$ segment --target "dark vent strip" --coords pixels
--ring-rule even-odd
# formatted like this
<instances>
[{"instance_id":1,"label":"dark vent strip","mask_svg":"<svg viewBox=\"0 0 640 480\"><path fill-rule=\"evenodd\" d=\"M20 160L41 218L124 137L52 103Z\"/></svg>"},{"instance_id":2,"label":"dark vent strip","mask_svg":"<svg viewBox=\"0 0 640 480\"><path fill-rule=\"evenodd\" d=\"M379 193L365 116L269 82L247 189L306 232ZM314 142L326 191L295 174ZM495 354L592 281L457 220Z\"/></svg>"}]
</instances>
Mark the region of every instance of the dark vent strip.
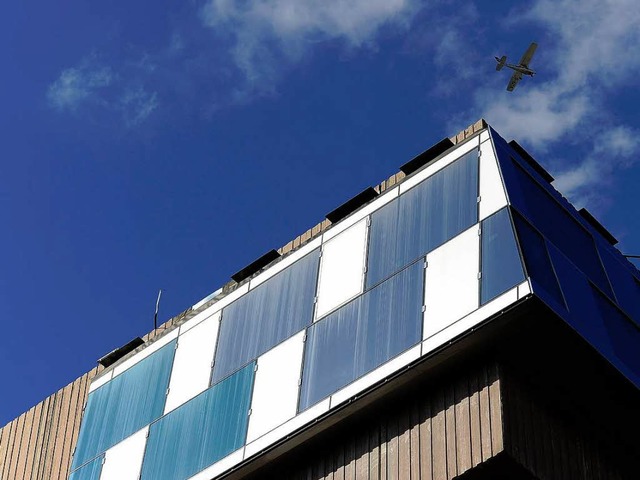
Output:
<instances>
[{"instance_id":1,"label":"dark vent strip","mask_svg":"<svg viewBox=\"0 0 640 480\"><path fill-rule=\"evenodd\" d=\"M273 249L268 252L250 264L231 276L231 277L235 282L239 283L265 267L275 260L281 256L276 250Z\"/></svg>"},{"instance_id":2,"label":"dark vent strip","mask_svg":"<svg viewBox=\"0 0 640 480\"><path fill-rule=\"evenodd\" d=\"M521 146L514 140L510 140L509 144L513 150L535 170L545 180L550 183L554 181L554 177L541 165Z\"/></svg>"},{"instance_id":3,"label":"dark vent strip","mask_svg":"<svg viewBox=\"0 0 640 480\"><path fill-rule=\"evenodd\" d=\"M400 170L407 175L409 175L418 170L431 161L435 159L455 145L449 138L445 138L400 167Z\"/></svg>"},{"instance_id":4,"label":"dark vent strip","mask_svg":"<svg viewBox=\"0 0 640 480\"><path fill-rule=\"evenodd\" d=\"M332 223L336 223L373 199L379 194L373 187L369 187L350 199L326 215L326 218Z\"/></svg>"},{"instance_id":5,"label":"dark vent strip","mask_svg":"<svg viewBox=\"0 0 640 480\"><path fill-rule=\"evenodd\" d=\"M618 241L599 221L595 219L591 213L585 208L581 208L578 213L599 233L612 245L617 245Z\"/></svg>"},{"instance_id":6,"label":"dark vent strip","mask_svg":"<svg viewBox=\"0 0 640 480\"><path fill-rule=\"evenodd\" d=\"M114 350L104 356L98 360L99 364L106 368L112 365L120 359L140 346L144 344L144 342L141 337L136 337L125 345Z\"/></svg>"}]
</instances>

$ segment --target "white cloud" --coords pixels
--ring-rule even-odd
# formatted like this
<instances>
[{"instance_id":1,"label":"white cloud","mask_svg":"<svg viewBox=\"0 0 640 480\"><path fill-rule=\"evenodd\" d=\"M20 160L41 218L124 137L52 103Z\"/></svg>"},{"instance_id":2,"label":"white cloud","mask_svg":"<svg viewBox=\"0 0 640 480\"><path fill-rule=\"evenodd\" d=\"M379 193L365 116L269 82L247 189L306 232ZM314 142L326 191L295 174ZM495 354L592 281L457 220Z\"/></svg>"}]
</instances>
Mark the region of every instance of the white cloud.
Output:
<instances>
[{"instance_id":1,"label":"white cloud","mask_svg":"<svg viewBox=\"0 0 640 480\"><path fill-rule=\"evenodd\" d=\"M640 148L635 138L638 132L616 119L608 104L609 96L624 95L624 88L630 86L640 71L640 56L632 54L640 49L640 12L634 0L538 0L531 9L511 21L515 28L525 28L529 22L546 30L531 66L538 69L538 75L533 79L525 78L513 93L484 88L476 92L476 109L506 137L513 137L541 152L556 151L560 141L579 146L584 155L576 164L568 164L570 157L561 164L556 159L557 185L561 191L580 202L588 202L602 194L588 191L595 186L610 183L618 172L631 166L633 156Z\"/></svg>"},{"instance_id":2,"label":"white cloud","mask_svg":"<svg viewBox=\"0 0 640 480\"><path fill-rule=\"evenodd\" d=\"M73 67L63 70L58 78L49 87L47 93L47 98L51 106L56 109L61 111L66 110L76 110L80 105L93 97L102 89L109 86L113 82L114 76L110 68L97 66L93 65L93 62L86 61L76 67Z\"/></svg>"},{"instance_id":3,"label":"white cloud","mask_svg":"<svg viewBox=\"0 0 640 480\"><path fill-rule=\"evenodd\" d=\"M158 106L157 92L149 93L141 87L137 88L127 89L120 98L119 106L122 112L126 125L130 127L136 126L143 122Z\"/></svg>"},{"instance_id":4,"label":"white cloud","mask_svg":"<svg viewBox=\"0 0 640 480\"><path fill-rule=\"evenodd\" d=\"M384 26L406 26L417 10L417 0L253 0L246 1L229 0L209 0L202 12L205 24L224 34L229 34L235 39L232 52L236 64L242 71L250 83L273 79L278 75L280 60L296 61L315 43L327 40L341 40L349 49L371 44Z\"/></svg>"}]
</instances>

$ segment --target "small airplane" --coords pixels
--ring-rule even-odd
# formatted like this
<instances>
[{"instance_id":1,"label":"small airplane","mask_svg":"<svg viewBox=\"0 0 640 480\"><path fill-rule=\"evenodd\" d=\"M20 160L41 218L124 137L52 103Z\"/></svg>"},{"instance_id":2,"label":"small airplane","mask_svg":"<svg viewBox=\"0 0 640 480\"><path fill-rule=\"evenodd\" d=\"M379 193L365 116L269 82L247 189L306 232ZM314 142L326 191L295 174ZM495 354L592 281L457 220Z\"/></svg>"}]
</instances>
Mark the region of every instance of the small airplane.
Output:
<instances>
[{"instance_id":1,"label":"small airplane","mask_svg":"<svg viewBox=\"0 0 640 480\"><path fill-rule=\"evenodd\" d=\"M506 63L507 57L503 55L501 58L495 57L497 63L496 70L499 71L505 66L515 71L512 76L507 87L507 91L513 91L520 80L522 79L523 75L534 76L536 72L529 68L529 64L537 48L537 43L532 42L520 60L518 65Z\"/></svg>"}]
</instances>

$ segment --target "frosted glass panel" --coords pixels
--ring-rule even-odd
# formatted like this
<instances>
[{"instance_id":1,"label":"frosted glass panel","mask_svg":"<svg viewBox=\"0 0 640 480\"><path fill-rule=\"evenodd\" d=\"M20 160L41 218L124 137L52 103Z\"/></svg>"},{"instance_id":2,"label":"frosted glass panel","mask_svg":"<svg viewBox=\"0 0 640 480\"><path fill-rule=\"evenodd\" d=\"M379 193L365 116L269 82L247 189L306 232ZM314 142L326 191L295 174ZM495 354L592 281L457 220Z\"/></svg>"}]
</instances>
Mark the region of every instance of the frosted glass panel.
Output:
<instances>
[{"instance_id":1,"label":"frosted glass panel","mask_svg":"<svg viewBox=\"0 0 640 480\"><path fill-rule=\"evenodd\" d=\"M251 363L242 369L171 412L151 425L142 470L141 480L184 480L219 460L240 447L245 443L248 415L255 364Z\"/></svg>"},{"instance_id":2,"label":"frosted glass panel","mask_svg":"<svg viewBox=\"0 0 640 480\"><path fill-rule=\"evenodd\" d=\"M311 253L249 292L223 310L219 339L215 359L213 378L214 383L225 377L287 338L302 330L312 322L313 307L318 269L319 249Z\"/></svg>"},{"instance_id":3,"label":"frosted glass panel","mask_svg":"<svg viewBox=\"0 0 640 480\"><path fill-rule=\"evenodd\" d=\"M505 208L481 222L481 304L484 304L522 282L525 278L524 272L510 218L509 211Z\"/></svg>"},{"instance_id":4,"label":"frosted glass panel","mask_svg":"<svg viewBox=\"0 0 640 480\"><path fill-rule=\"evenodd\" d=\"M175 340L117 376L112 380L89 394L83 418L73 462L74 468L99 454L150 423L162 415L164 409L166 392L175 348Z\"/></svg>"},{"instance_id":5,"label":"frosted glass panel","mask_svg":"<svg viewBox=\"0 0 640 480\"><path fill-rule=\"evenodd\" d=\"M100 480L139 480L146 442L148 427L146 427L111 448L107 450Z\"/></svg>"},{"instance_id":6,"label":"frosted glass panel","mask_svg":"<svg viewBox=\"0 0 640 480\"><path fill-rule=\"evenodd\" d=\"M478 214L477 198L478 194L478 149L470 152L409 190L394 201L372 214L366 283L367 288L376 284L405 265L437 247L477 222Z\"/></svg>"},{"instance_id":7,"label":"frosted glass panel","mask_svg":"<svg viewBox=\"0 0 640 480\"><path fill-rule=\"evenodd\" d=\"M298 399L299 386L302 364L304 331L298 334L272 349L258 358L256 375L252 399L247 439L247 443L252 441L295 416Z\"/></svg>"},{"instance_id":8,"label":"frosted glass panel","mask_svg":"<svg viewBox=\"0 0 640 480\"><path fill-rule=\"evenodd\" d=\"M69 475L69 480L99 480L100 478L104 456L101 456L84 465Z\"/></svg>"},{"instance_id":9,"label":"frosted glass panel","mask_svg":"<svg viewBox=\"0 0 640 480\"><path fill-rule=\"evenodd\" d=\"M165 409L165 414L208 388L211 376L211 371L219 325L220 312L218 312L178 337L178 347L176 351Z\"/></svg>"},{"instance_id":10,"label":"frosted glass panel","mask_svg":"<svg viewBox=\"0 0 640 480\"><path fill-rule=\"evenodd\" d=\"M484 219L507 205L507 200L499 170L497 161L491 142L486 142L481 145L480 170L480 175L479 179L480 185L480 193L479 216L480 220Z\"/></svg>"},{"instance_id":11,"label":"frosted glass panel","mask_svg":"<svg viewBox=\"0 0 640 480\"><path fill-rule=\"evenodd\" d=\"M318 299L316 307L316 318L321 317L338 306L362 292L366 252L367 221L364 219L327 242L323 245L318 284Z\"/></svg>"},{"instance_id":12,"label":"frosted glass panel","mask_svg":"<svg viewBox=\"0 0 640 480\"><path fill-rule=\"evenodd\" d=\"M416 262L376 287L317 322L308 331L300 405L299 410L305 409L419 342L421 338L422 322L422 296L424 285L424 262Z\"/></svg>"},{"instance_id":13,"label":"frosted glass panel","mask_svg":"<svg viewBox=\"0 0 640 480\"><path fill-rule=\"evenodd\" d=\"M464 232L427 255L427 263L425 288L424 338L431 336L467 314L478 308L479 294L479 276L480 238L478 234L479 227L477 225Z\"/></svg>"}]
</instances>

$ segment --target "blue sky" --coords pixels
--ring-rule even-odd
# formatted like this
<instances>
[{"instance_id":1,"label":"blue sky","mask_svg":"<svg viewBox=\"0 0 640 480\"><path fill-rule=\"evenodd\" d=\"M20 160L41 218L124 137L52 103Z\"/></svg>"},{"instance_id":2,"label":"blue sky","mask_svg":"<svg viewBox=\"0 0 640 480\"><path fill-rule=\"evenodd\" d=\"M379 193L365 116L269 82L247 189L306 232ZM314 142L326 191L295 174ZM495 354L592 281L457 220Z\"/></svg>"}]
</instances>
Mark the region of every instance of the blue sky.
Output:
<instances>
[{"instance_id":1,"label":"blue sky","mask_svg":"<svg viewBox=\"0 0 640 480\"><path fill-rule=\"evenodd\" d=\"M514 7L512 2L478 2L398 0L194 0L186 2L4 1L0 7L0 215L0 312L2 324L0 426L93 367L98 357L151 329L157 289L164 289L159 317L169 319L226 283L229 276L271 248L280 247L321 220L326 213L367 186L378 183L419 152L484 116L506 139L517 138L556 178L556 186L578 206L586 206L620 239L623 252L640 253L638 106L640 94L636 86L640 65L640 11L632 0L531 0ZM525 78L512 94L505 91L509 73L495 71L494 55L505 54L516 61L533 39L540 44L531 66L539 71L534 79Z\"/></svg>"}]
</instances>

